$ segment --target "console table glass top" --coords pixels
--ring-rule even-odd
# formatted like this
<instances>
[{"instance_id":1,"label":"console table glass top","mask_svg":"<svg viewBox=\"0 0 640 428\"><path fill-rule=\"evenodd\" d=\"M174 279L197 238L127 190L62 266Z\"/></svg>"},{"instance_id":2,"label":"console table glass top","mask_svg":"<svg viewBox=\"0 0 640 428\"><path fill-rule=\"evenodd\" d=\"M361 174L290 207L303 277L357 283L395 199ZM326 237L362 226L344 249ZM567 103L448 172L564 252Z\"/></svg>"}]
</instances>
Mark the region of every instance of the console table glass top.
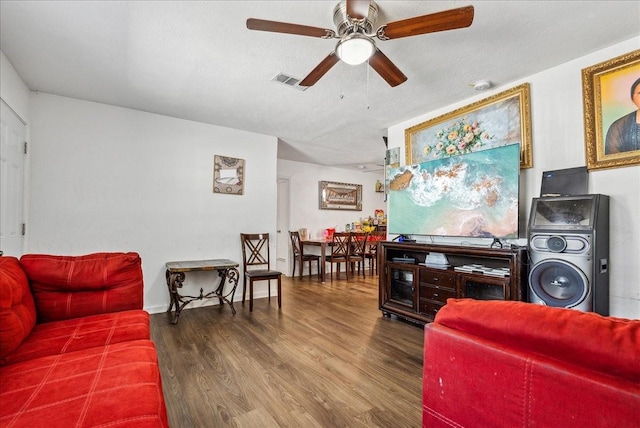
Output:
<instances>
[{"instance_id":1,"label":"console table glass top","mask_svg":"<svg viewBox=\"0 0 640 428\"><path fill-rule=\"evenodd\" d=\"M236 313L233 303L234 294L238 284L239 273L237 269L239 263L226 259L212 259L206 260L173 261L166 263L166 279L170 297L170 305L167 311L169 314L174 308L172 323L177 324L182 309L188 304L195 300L201 300L207 298L216 298L220 299L220 304L227 303L230 307L234 315ZM202 287L198 296L184 296L179 294L178 289L182 288L186 272L191 272L194 271L218 271L218 275L220 280L216 289L204 295ZM225 294L224 287L227 282L230 284L230 288Z\"/></svg>"}]
</instances>

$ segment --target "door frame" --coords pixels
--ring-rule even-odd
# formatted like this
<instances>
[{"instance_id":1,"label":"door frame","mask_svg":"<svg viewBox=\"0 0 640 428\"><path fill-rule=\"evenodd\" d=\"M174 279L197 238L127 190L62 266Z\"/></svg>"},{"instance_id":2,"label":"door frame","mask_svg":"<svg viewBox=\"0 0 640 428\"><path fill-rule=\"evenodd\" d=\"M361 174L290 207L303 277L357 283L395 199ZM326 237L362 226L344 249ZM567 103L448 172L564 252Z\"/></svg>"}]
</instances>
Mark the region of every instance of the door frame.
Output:
<instances>
[{"instance_id":1,"label":"door frame","mask_svg":"<svg viewBox=\"0 0 640 428\"><path fill-rule=\"evenodd\" d=\"M277 181L277 224L276 247L276 269L282 272L285 276L289 276L291 264L290 256L291 252L289 239L290 219L290 212L291 208L290 201L290 179L287 177L282 177L278 176Z\"/></svg>"},{"instance_id":2,"label":"door frame","mask_svg":"<svg viewBox=\"0 0 640 428\"><path fill-rule=\"evenodd\" d=\"M6 139L3 145L2 155L6 157L7 162L16 161L12 164L16 170L12 174L11 169L5 161L1 161L0 174L3 188L0 196L2 208L0 232L0 249L4 254L18 257L23 254L25 246L25 235L24 231L26 206L26 170L27 156L26 152L27 130L27 124L20 116L4 99L0 98L0 105L3 127L5 123L8 127L2 131Z\"/></svg>"}]
</instances>

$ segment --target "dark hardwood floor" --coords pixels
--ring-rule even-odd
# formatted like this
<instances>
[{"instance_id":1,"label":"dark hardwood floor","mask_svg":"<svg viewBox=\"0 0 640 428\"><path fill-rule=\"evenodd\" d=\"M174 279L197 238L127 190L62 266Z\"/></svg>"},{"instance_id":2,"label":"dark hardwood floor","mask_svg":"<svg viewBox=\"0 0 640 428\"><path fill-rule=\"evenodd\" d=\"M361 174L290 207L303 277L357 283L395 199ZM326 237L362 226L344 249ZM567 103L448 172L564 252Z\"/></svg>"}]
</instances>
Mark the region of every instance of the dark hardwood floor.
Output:
<instances>
[{"instance_id":1,"label":"dark hardwood floor","mask_svg":"<svg viewBox=\"0 0 640 428\"><path fill-rule=\"evenodd\" d=\"M228 305L184 310L177 325L170 325L166 314L151 315L152 337L157 346L170 425L174 427L387 427L421 427L421 390L423 331L421 327L393 318L384 318L378 309L377 276L364 279L360 276L348 282L341 280L319 284L316 277L299 279L283 278L282 309L278 311L277 298L254 300L254 311L250 314L248 304L235 303L237 314L233 316Z\"/></svg>"}]
</instances>

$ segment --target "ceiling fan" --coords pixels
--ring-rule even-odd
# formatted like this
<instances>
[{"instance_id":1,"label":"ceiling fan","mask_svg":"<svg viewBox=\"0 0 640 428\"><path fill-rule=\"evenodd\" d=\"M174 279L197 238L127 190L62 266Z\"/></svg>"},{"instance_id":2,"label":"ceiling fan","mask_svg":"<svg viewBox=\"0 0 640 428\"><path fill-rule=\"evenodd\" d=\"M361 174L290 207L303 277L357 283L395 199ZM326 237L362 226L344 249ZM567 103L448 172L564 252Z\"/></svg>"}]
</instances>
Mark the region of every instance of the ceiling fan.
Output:
<instances>
[{"instance_id":1,"label":"ceiling fan","mask_svg":"<svg viewBox=\"0 0 640 428\"><path fill-rule=\"evenodd\" d=\"M312 70L298 85L303 86L312 86L321 78L340 60L352 65L362 64L366 61L390 86L394 87L406 81L407 77L377 47L373 37L383 41L387 40L467 27L471 25L474 15L473 5L391 22L380 26L373 32L378 14L378 6L373 0L343 0L334 8L333 15L336 31L317 27L251 18L246 21L247 29L283 33L330 39L339 39L335 49Z\"/></svg>"}]
</instances>

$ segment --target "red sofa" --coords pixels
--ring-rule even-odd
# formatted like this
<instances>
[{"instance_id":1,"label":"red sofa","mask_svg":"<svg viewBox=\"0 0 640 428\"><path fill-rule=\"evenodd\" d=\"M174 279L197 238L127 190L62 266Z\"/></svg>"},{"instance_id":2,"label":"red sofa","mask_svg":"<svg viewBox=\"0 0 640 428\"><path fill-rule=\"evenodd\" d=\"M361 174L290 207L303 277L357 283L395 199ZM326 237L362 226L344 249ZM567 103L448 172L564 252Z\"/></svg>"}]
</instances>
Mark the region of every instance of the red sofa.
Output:
<instances>
[{"instance_id":1,"label":"red sofa","mask_svg":"<svg viewBox=\"0 0 640 428\"><path fill-rule=\"evenodd\" d=\"M13 257L0 257L0 427L168 427L156 350L150 339L149 314L142 309L143 285L140 256L135 253L101 253L75 257L26 254L19 259Z\"/></svg>"},{"instance_id":2,"label":"red sofa","mask_svg":"<svg viewBox=\"0 0 640 428\"><path fill-rule=\"evenodd\" d=\"M449 299L436 316L434 323L425 325L423 389L423 427L556 427L560 428L609 427L622 428L640 426L640 321L601 316L597 314L511 301L478 301L470 299Z\"/></svg>"}]
</instances>

